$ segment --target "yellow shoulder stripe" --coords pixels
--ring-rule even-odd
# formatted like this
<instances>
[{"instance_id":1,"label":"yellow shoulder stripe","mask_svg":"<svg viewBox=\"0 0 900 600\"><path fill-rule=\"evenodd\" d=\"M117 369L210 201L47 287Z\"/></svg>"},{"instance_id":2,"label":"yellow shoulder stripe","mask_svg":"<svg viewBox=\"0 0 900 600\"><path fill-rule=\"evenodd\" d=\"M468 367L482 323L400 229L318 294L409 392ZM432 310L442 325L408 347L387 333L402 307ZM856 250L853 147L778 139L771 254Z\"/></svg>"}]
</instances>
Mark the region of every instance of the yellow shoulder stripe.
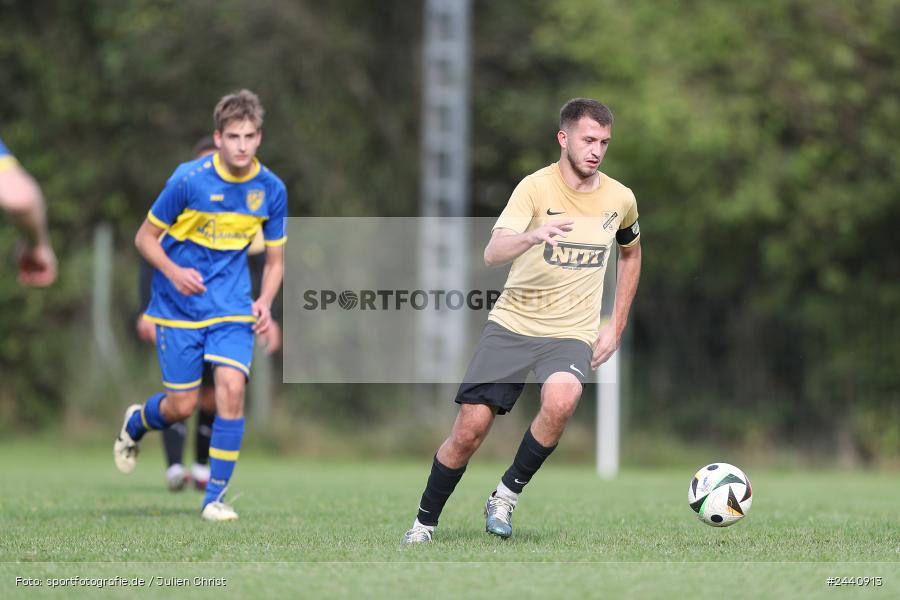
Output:
<instances>
[{"instance_id":1,"label":"yellow shoulder stripe","mask_svg":"<svg viewBox=\"0 0 900 600\"><path fill-rule=\"evenodd\" d=\"M0 172L10 169L18 165L18 162L14 155L8 154L9 155L0 156Z\"/></svg>"},{"instance_id":2,"label":"yellow shoulder stripe","mask_svg":"<svg viewBox=\"0 0 900 600\"><path fill-rule=\"evenodd\" d=\"M162 229L166 230L171 226L165 223L157 217L150 211L147 216L147 219L154 225Z\"/></svg>"},{"instance_id":3,"label":"yellow shoulder stripe","mask_svg":"<svg viewBox=\"0 0 900 600\"><path fill-rule=\"evenodd\" d=\"M287 240L287 236L286 236L279 239L273 240L266 240L265 243L266 246L281 246L285 244Z\"/></svg>"}]
</instances>

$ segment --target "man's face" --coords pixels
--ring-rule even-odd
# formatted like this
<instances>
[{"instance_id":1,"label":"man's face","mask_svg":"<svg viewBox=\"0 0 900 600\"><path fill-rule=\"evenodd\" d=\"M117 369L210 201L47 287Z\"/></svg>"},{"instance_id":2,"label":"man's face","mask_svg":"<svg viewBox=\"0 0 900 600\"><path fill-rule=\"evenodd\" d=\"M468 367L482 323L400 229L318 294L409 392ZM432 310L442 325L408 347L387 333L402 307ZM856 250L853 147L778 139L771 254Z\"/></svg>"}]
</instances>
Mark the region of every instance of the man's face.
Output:
<instances>
[{"instance_id":1,"label":"man's face","mask_svg":"<svg viewBox=\"0 0 900 600\"><path fill-rule=\"evenodd\" d=\"M574 171L581 177L586 179L593 176L596 172L606 153L611 137L611 127L607 125L601 125L589 117L582 117L577 123L558 133L558 139L561 147Z\"/></svg>"},{"instance_id":2,"label":"man's face","mask_svg":"<svg viewBox=\"0 0 900 600\"><path fill-rule=\"evenodd\" d=\"M250 120L246 119L242 121L230 121L224 126L223 131L214 131L214 140L219 152L220 158L228 169L239 172L249 168L261 142L262 134Z\"/></svg>"}]
</instances>

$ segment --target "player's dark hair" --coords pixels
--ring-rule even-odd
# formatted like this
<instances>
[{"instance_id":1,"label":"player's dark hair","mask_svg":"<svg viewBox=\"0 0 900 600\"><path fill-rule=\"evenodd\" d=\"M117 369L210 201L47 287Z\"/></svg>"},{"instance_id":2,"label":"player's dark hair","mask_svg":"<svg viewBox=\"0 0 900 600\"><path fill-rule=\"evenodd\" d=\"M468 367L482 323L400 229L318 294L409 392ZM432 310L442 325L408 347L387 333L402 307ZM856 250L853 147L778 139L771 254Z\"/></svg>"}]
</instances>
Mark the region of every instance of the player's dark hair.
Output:
<instances>
[{"instance_id":1,"label":"player's dark hair","mask_svg":"<svg viewBox=\"0 0 900 600\"><path fill-rule=\"evenodd\" d=\"M613 126L613 115L610 109L605 105L593 99L581 98L575 98L568 101L560 110L560 117L559 128L563 130L579 121L582 117L588 117L595 121L602 126Z\"/></svg>"},{"instance_id":2,"label":"player's dark hair","mask_svg":"<svg viewBox=\"0 0 900 600\"><path fill-rule=\"evenodd\" d=\"M216 131L222 132L227 124L232 121L243 121L249 119L257 129L261 129L265 112L257 95L249 90L243 89L225 96L217 103L214 112L214 125Z\"/></svg>"},{"instance_id":3,"label":"player's dark hair","mask_svg":"<svg viewBox=\"0 0 900 600\"><path fill-rule=\"evenodd\" d=\"M213 136L204 136L194 145L192 156L197 157L215 151L217 148L215 144Z\"/></svg>"}]
</instances>

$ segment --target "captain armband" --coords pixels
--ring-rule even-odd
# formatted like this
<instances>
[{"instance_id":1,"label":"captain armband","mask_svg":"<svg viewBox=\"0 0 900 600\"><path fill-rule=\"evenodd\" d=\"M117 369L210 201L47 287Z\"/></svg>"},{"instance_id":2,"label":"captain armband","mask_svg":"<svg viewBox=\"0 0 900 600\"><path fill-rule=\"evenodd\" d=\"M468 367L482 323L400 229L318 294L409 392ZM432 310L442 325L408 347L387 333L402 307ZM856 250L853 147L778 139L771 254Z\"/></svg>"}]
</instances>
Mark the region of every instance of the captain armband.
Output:
<instances>
[{"instance_id":1,"label":"captain armband","mask_svg":"<svg viewBox=\"0 0 900 600\"><path fill-rule=\"evenodd\" d=\"M618 230L616 234L616 240L619 245L623 246L627 246L636 240L640 234L640 229L638 221L635 221L631 226Z\"/></svg>"}]
</instances>

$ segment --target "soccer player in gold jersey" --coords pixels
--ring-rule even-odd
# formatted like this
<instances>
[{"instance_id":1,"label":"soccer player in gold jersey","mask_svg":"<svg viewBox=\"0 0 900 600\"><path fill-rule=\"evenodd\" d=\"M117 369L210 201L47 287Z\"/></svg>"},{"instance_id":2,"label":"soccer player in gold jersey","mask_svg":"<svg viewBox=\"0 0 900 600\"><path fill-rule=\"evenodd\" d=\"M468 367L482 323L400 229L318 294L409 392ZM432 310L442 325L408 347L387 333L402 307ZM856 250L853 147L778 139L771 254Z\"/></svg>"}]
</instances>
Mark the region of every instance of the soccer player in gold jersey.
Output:
<instances>
[{"instance_id":1,"label":"soccer player in gold jersey","mask_svg":"<svg viewBox=\"0 0 900 600\"><path fill-rule=\"evenodd\" d=\"M489 430L496 415L511 411L530 371L541 386L541 408L525 433L512 463L485 502L486 532L505 538L512 534L511 515L525 486L555 448L581 396L588 369L596 369L614 353L620 342L638 283L641 263L640 234L636 201L631 190L598 170L612 139L613 115L607 107L596 100L576 98L562 106L557 140L560 147L560 160L522 179L496 223L483 257L488 267L512 263L504 290L491 312L457 396L459 412L450 434L437 451L416 518L402 543L430 543L442 509ZM613 242L620 248L613 318L602 325L600 311L604 276Z\"/></svg>"}]
</instances>

